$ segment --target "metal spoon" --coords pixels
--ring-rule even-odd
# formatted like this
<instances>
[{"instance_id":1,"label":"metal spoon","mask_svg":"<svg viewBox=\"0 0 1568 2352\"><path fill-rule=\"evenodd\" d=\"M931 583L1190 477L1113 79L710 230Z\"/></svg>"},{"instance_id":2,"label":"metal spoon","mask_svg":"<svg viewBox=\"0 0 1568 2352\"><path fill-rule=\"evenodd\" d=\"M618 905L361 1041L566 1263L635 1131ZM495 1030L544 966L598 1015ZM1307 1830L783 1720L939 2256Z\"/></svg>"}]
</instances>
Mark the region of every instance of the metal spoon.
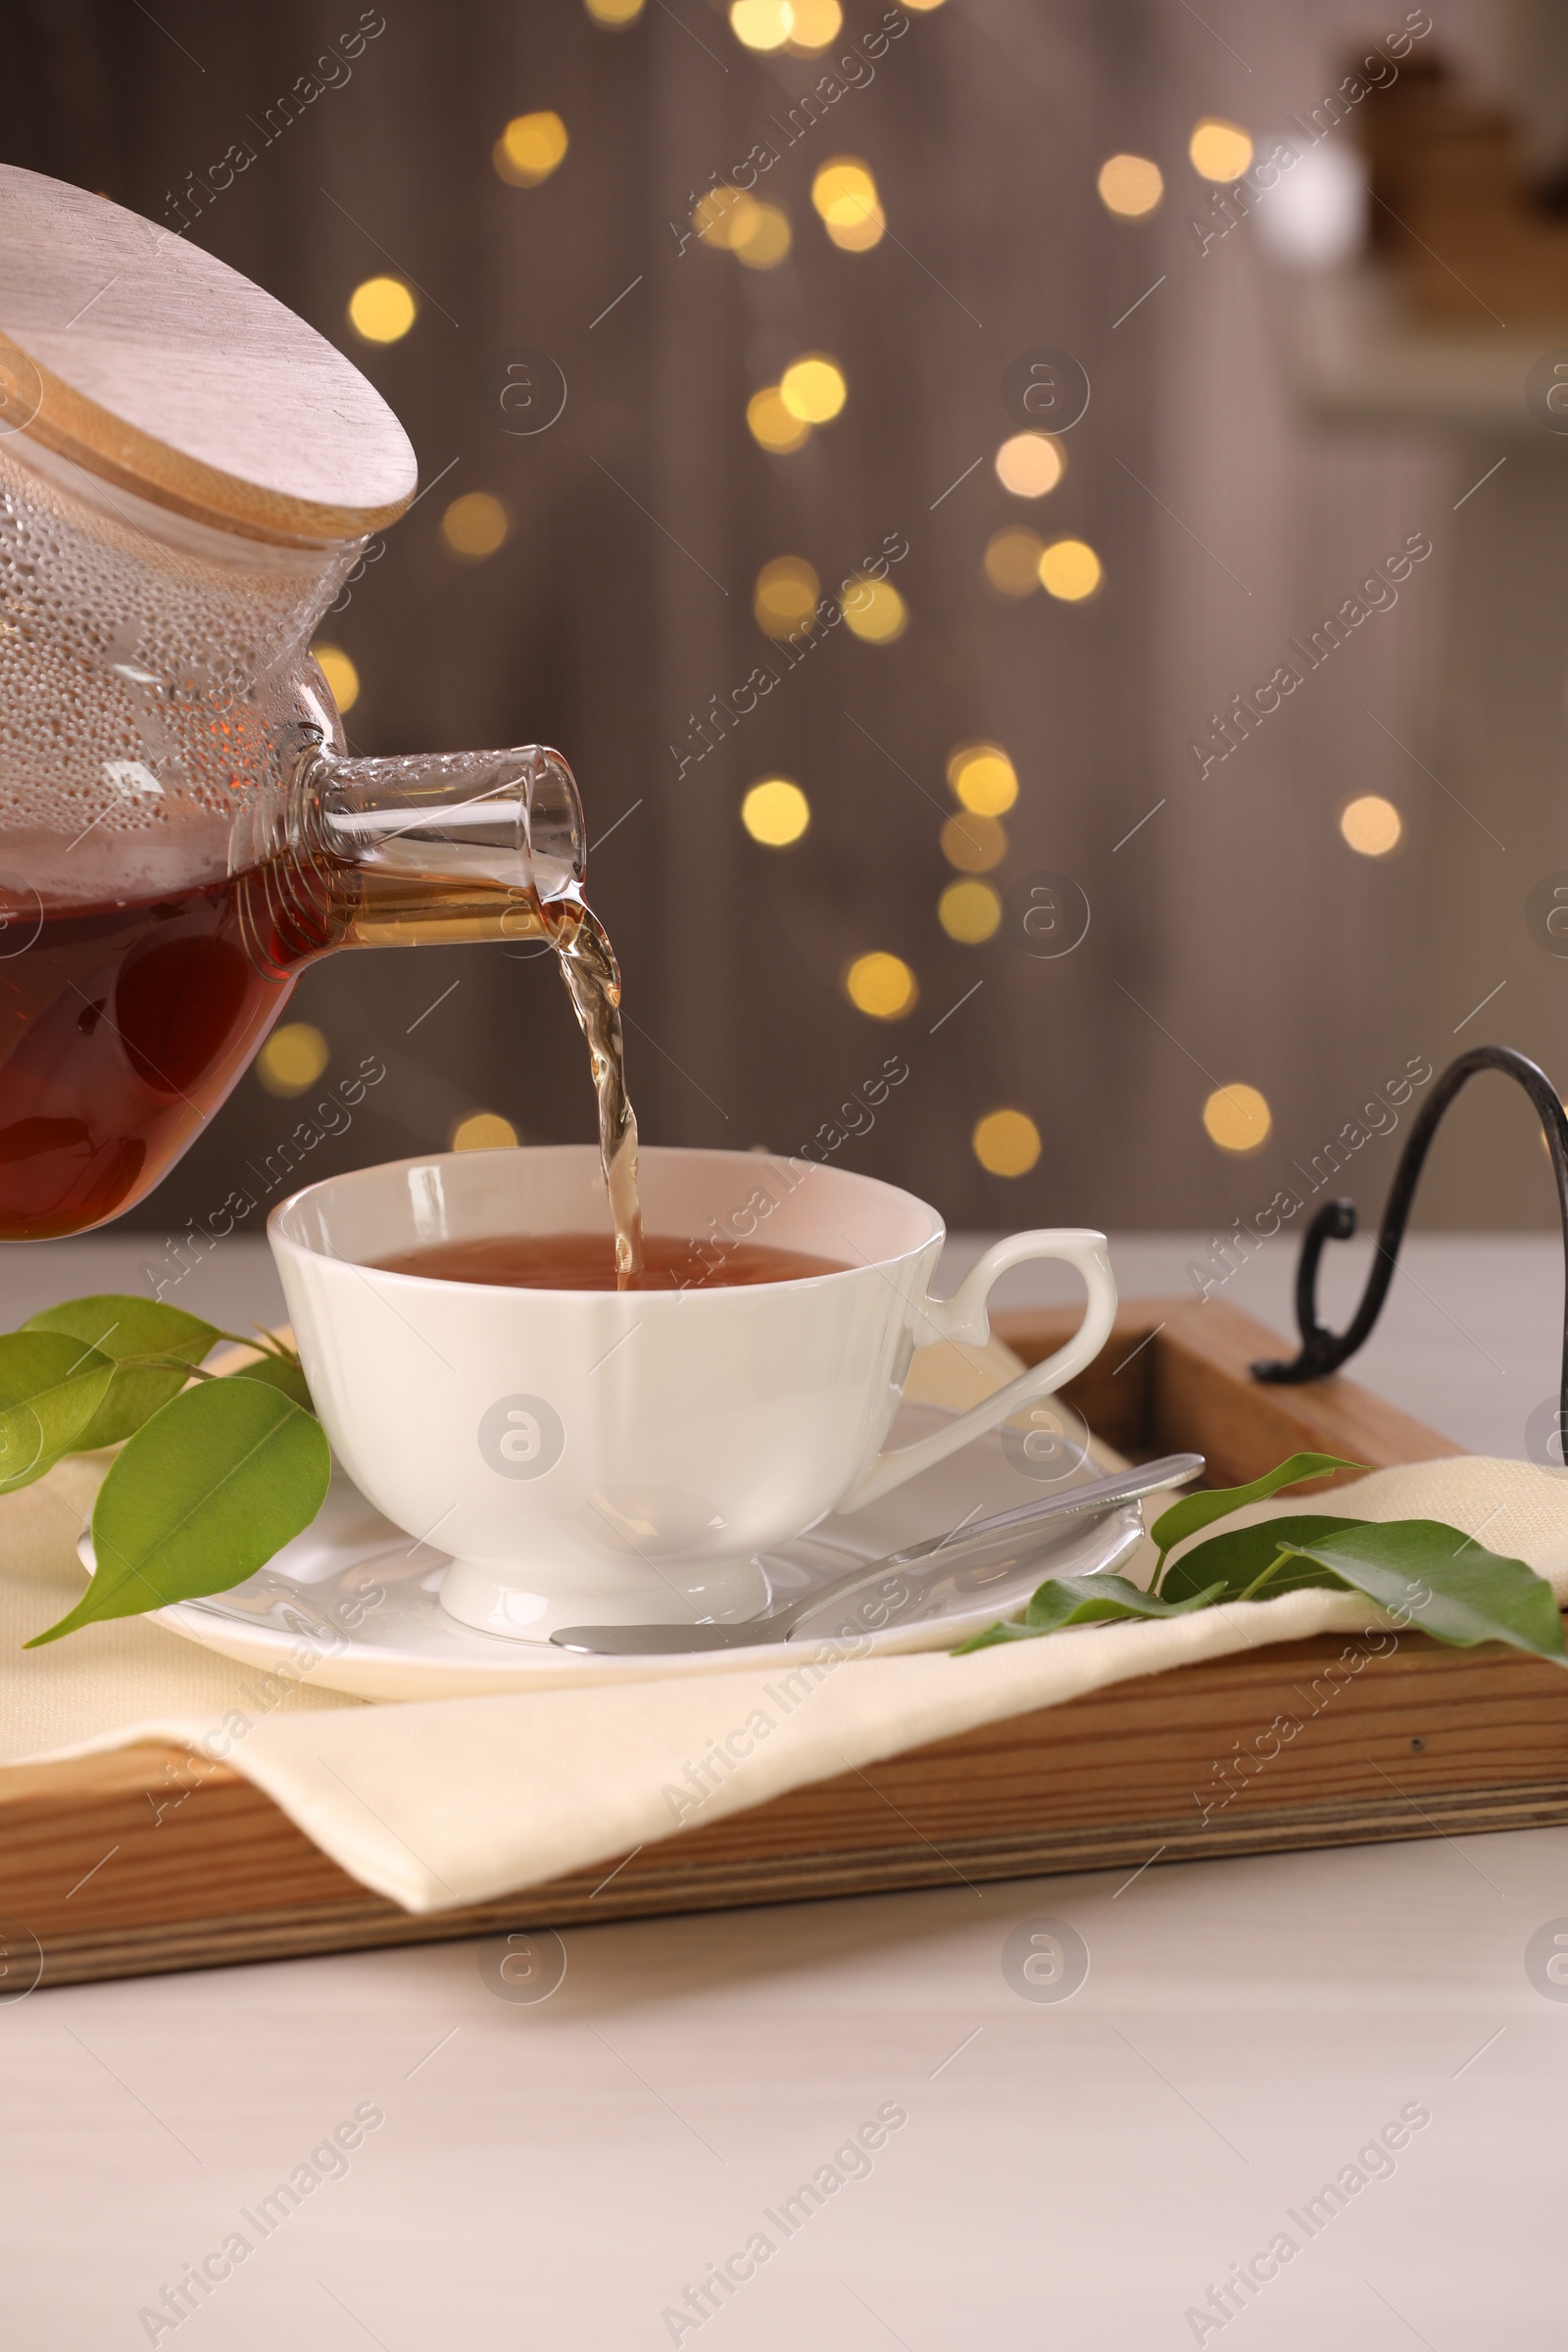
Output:
<instances>
[{"instance_id":1,"label":"metal spoon","mask_svg":"<svg viewBox=\"0 0 1568 2352\"><path fill-rule=\"evenodd\" d=\"M971 1580L980 1592L1019 1562L1034 1562L1036 1531L1054 1520L1093 1512L1101 1514L1200 1475L1204 1457L1185 1452L1139 1465L962 1526L859 1566L768 1614L734 1624L653 1624L569 1627L552 1633L551 1642L567 1649L606 1655L677 1654L753 1646L794 1638L810 1619L829 1618L812 1629L818 1637L882 1630L924 1614L941 1580L995 1553L991 1574Z\"/></svg>"}]
</instances>

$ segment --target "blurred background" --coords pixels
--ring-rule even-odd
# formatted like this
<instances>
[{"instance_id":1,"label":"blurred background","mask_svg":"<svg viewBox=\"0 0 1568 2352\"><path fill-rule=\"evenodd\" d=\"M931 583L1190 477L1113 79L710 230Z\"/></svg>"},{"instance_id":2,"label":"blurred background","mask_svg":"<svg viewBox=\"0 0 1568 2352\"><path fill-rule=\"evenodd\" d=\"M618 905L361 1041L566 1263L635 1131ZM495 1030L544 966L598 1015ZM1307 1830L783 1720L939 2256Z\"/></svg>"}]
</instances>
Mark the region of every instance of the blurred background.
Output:
<instances>
[{"instance_id":1,"label":"blurred background","mask_svg":"<svg viewBox=\"0 0 1568 2352\"><path fill-rule=\"evenodd\" d=\"M1058 1222L1221 1232L1255 1217L1338 1137L1365 1212L1393 1174L1389 1082L1490 1038L1521 1047L1568 1084L1552 888L1568 879L1564 814L1568 460L1551 370L1568 357L1568 20L1559 6L1355 0L649 0L270 5L13 0L0 16L0 153L173 225L261 282L352 355L405 420L420 458L421 498L352 579L318 641L356 752L554 741L574 764L591 821L590 892L622 959L631 1087L646 1140L794 1150L838 1132L840 1162L909 1185L962 1228ZM550 959L520 948L345 954L307 974L266 1055L137 1219L164 1232L202 1218L367 1054L389 1074L308 1172L459 1144L594 1134L586 1057ZM1488 1080L1454 1110L1422 1200L1429 1223L1530 1227L1553 1214L1546 1160L1523 1099Z\"/></svg>"}]
</instances>

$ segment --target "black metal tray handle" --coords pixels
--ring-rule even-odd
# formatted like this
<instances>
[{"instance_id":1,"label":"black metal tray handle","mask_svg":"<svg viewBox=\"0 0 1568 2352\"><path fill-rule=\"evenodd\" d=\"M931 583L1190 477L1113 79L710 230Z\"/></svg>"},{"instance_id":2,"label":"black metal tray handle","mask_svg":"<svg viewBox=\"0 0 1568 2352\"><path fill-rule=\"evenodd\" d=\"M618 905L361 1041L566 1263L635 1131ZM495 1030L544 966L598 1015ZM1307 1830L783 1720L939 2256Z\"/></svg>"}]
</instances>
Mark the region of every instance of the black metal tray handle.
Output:
<instances>
[{"instance_id":1,"label":"black metal tray handle","mask_svg":"<svg viewBox=\"0 0 1568 2352\"><path fill-rule=\"evenodd\" d=\"M1319 1264L1326 1242L1348 1240L1357 1230L1356 1208L1348 1198L1327 1202L1316 1212L1304 1236L1296 1279L1296 1312L1302 1345L1294 1360L1258 1360L1250 1369L1258 1381L1294 1385L1319 1379L1336 1371L1359 1349L1372 1332L1389 1291L1415 1192L1433 1137L1446 1109L1469 1079L1480 1070L1495 1070L1515 1079L1528 1095L1540 1116L1552 1166L1568 1268L1568 1117L1554 1086L1539 1066L1513 1049L1490 1045L1473 1049L1452 1061L1439 1078L1408 1138L1397 1166L1378 1236L1373 1267L1357 1311L1344 1334L1331 1333L1318 1319L1316 1295ZM1558 1446L1568 1451L1568 1275L1565 1271L1562 1360L1558 1403Z\"/></svg>"}]
</instances>

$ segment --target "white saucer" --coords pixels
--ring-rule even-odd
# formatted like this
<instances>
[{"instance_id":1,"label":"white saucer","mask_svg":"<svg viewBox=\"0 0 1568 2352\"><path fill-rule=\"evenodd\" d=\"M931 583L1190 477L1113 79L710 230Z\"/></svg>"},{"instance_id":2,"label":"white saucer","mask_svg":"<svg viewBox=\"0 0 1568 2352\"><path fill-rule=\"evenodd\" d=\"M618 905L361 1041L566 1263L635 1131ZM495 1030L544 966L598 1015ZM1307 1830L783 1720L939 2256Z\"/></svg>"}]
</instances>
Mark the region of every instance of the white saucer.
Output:
<instances>
[{"instance_id":1,"label":"white saucer","mask_svg":"<svg viewBox=\"0 0 1568 2352\"><path fill-rule=\"evenodd\" d=\"M437 1596L450 1557L407 1538L339 1472L313 1525L254 1576L229 1592L155 1611L156 1623L236 1661L371 1700L417 1700L733 1671L787 1669L816 1655L844 1655L844 1644L773 1642L740 1649L643 1658L595 1657L469 1630L443 1611ZM1063 1491L1097 1473L1092 1463L1048 1481L1030 1473L1021 1446L1004 1431L988 1434L861 1512L830 1518L760 1559L774 1601L788 1600L856 1566L987 1513ZM1126 1564L1142 1536L1137 1504L1104 1515L1069 1520L1042 1531L1038 1577L1108 1571ZM999 1604L959 1591L941 1613L863 1638L854 1654L865 1656L947 1648L996 1620ZM892 1443L905 1445L953 1416L939 1407L906 1402L895 1421ZM84 1534L76 1546L85 1568L93 1568L90 1538Z\"/></svg>"}]
</instances>

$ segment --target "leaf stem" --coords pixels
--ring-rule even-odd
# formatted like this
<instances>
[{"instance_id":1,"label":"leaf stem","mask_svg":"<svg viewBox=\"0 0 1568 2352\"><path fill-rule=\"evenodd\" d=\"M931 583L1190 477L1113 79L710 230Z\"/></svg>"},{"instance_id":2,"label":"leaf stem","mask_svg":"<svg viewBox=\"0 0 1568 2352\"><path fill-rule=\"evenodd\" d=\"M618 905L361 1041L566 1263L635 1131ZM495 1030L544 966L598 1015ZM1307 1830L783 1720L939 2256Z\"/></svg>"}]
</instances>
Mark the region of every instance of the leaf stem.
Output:
<instances>
[{"instance_id":1,"label":"leaf stem","mask_svg":"<svg viewBox=\"0 0 1568 2352\"><path fill-rule=\"evenodd\" d=\"M1292 1555L1282 1549L1275 1557L1244 1591L1236 1596L1239 1601L1250 1600L1260 1589Z\"/></svg>"},{"instance_id":2,"label":"leaf stem","mask_svg":"<svg viewBox=\"0 0 1568 2352\"><path fill-rule=\"evenodd\" d=\"M217 1339L273 1356L296 1366L301 1363L297 1352L276 1339L274 1334L257 1323L250 1337L220 1330L216 1333Z\"/></svg>"}]
</instances>

